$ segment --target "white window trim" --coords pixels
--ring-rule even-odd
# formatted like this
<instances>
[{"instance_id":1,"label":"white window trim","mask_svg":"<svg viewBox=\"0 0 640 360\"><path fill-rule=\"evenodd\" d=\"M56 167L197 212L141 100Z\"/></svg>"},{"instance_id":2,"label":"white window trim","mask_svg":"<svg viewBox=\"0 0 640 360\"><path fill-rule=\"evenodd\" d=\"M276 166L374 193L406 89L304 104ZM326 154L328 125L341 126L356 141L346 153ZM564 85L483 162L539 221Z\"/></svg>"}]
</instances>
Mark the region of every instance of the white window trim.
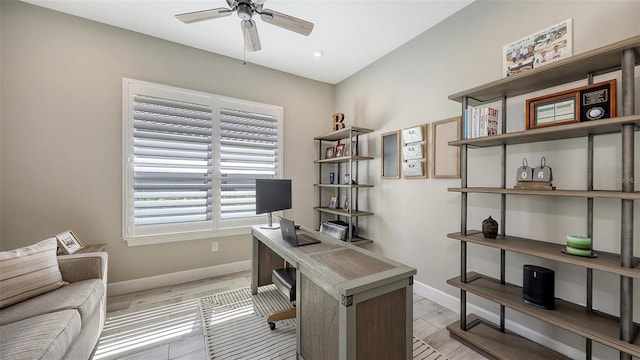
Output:
<instances>
[{"instance_id":1,"label":"white window trim","mask_svg":"<svg viewBox=\"0 0 640 360\"><path fill-rule=\"evenodd\" d=\"M122 187L123 205L122 232L123 240L130 246L136 246L167 243L184 241L249 234L251 225L266 223L267 215L259 215L255 217L242 219L233 219L221 221L217 215L210 221L194 224L177 224L167 225L165 229L160 226L153 226L156 231L152 234L139 229L135 235L131 234L133 228L131 211L133 207L131 203L133 188L132 180L133 164L133 123L130 121L133 109L132 102L135 87L152 87L156 93L165 89L168 93L167 98L175 98L176 92L185 94L189 97L197 96L207 100L203 102L211 106L214 119L213 145L216 149L220 140L219 126L220 112L221 107L250 111L254 110L258 112L271 114L278 117L278 174L283 175L283 142L284 138L283 119L283 108L279 106L266 104L185 89L127 78L123 78L123 134L123 178ZM219 194L220 181L213 181L213 188L214 194ZM214 166L213 173L213 179L220 179L219 166ZM219 164L219 152L215 151L214 155ZM158 234L158 228L163 232Z\"/></svg>"}]
</instances>

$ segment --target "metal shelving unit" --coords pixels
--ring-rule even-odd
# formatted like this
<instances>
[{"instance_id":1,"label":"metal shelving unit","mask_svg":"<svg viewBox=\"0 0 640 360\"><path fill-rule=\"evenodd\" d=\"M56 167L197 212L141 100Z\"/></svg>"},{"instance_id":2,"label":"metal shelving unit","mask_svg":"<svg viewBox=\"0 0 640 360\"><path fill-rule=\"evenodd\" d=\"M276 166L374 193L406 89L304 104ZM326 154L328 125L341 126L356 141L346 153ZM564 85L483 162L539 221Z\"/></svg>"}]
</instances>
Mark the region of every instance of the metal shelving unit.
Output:
<instances>
[{"instance_id":1,"label":"metal shelving unit","mask_svg":"<svg viewBox=\"0 0 640 360\"><path fill-rule=\"evenodd\" d=\"M634 135L640 124L640 116L634 111L635 91L635 68L640 62L640 35L590 51L535 69L451 95L449 99L460 102L464 111L470 102L485 103L500 100L502 104L502 134L491 137L452 141L450 145L460 147L461 187L448 190L461 193L461 225L459 231L447 236L461 243L461 263L460 276L449 280L449 284L460 289L460 320L448 327L451 335L490 358L505 359L520 357L525 348L529 358L567 358L562 355L505 330L505 308L510 308L584 337L586 359L592 359L592 340L620 351L620 359L631 360L632 356L640 356L640 325L633 323L633 280L640 278L639 259L633 256L633 203L640 198L640 193L634 191L633 179L635 166L634 151ZM593 238L593 198L619 199L622 204L620 254L611 254L598 251L599 257L595 259L578 257L560 253L562 245L538 240L513 237L505 235L506 213L506 196L516 195L552 196L585 198L587 207L587 236ZM615 118L523 131L507 133L506 98L582 79L592 83L593 76L618 70L622 73L622 115ZM587 182L584 190L519 190L506 188L506 154L508 145L548 141L586 136L588 159ZM587 306L580 306L557 298L555 311L541 310L522 302L522 289L505 282L505 260L507 251L585 267ZM622 191L596 191L593 186L594 161L593 156L593 138L599 134L621 133L622 147L622 178L632 180L623 182ZM467 196L476 193L501 195L500 236L488 242L477 230L467 230ZM472 148L501 146L501 187L467 187L467 169L468 153ZM593 310L593 269L620 275L620 316L616 317ZM495 279L467 270L467 242L500 249L500 279ZM467 316L467 291L500 305L500 325L495 325L474 315Z\"/></svg>"},{"instance_id":2,"label":"metal shelving unit","mask_svg":"<svg viewBox=\"0 0 640 360\"><path fill-rule=\"evenodd\" d=\"M332 147L339 143L343 140L350 141L355 138L359 147L360 141L360 136L373 132L373 129L358 127L349 127L321 136L315 137L314 140L318 141L318 159L313 162L318 165L318 183L314 184L318 189L318 202L319 206L314 208L318 213L319 224L323 219L323 214L327 214L335 216L339 219L343 217L349 226L347 241L357 245L372 243L372 240L353 235L353 226L358 226L358 218L364 216L372 216L373 212L363 211L359 210L358 198L360 189L365 189L372 188L373 185L359 183L358 178L358 162L373 160L375 158L361 155L360 151L356 151L356 155L351 155L327 159L322 159L323 153L323 142L332 142ZM340 198L341 192L350 198L351 202L351 207L350 211L345 211L341 208L332 209L323 206L322 189L334 189L338 199L338 205L343 202ZM332 166L335 172L336 180L334 184L328 184L324 178L323 166ZM344 174L350 174L351 179L355 180L356 184L342 184L342 171L344 167Z\"/></svg>"}]
</instances>

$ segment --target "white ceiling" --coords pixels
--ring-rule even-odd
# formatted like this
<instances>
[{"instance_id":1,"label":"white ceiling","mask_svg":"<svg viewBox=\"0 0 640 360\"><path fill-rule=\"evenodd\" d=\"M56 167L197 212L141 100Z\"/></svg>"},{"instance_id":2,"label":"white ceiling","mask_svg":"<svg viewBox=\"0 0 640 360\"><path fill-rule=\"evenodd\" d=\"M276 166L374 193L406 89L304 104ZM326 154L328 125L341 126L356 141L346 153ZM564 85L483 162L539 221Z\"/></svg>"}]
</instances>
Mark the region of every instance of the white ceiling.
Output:
<instances>
[{"instance_id":1,"label":"white ceiling","mask_svg":"<svg viewBox=\"0 0 640 360\"><path fill-rule=\"evenodd\" d=\"M246 61L256 64L331 84L336 84L407 42L469 4L475 0L416 0L412 1L352 0L268 0L263 7L312 22L315 26L311 34L306 37L266 23L254 15L263 49L257 52L246 52ZM239 16L235 14L221 18L189 24L185 24L174 18L175 14L228 6L225 0L22 0L29 3L197 48L238 59L243 59L244 48ZM318 58L313 56L314 50L321 50L325 55Z\"/></svg>"}]
</instances>

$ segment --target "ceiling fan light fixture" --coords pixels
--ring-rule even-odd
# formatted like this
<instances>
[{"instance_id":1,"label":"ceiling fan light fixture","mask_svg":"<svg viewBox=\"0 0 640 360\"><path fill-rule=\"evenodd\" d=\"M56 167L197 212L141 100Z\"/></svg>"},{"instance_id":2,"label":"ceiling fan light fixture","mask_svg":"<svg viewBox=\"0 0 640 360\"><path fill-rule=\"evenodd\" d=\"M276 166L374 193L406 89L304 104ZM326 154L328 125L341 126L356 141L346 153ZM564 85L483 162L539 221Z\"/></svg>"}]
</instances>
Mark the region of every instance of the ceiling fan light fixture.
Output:
<instances>
[{"instance_id":1,"label":"ceiling fan light fixture","mask_svg":"<svg viewBox=\"0 0 640 360\"><path fill-rule=\"evenodd\" d=\"M251 20L253 11L250 5L246 3L239 3L237 9L237 13L239 17L243 20Z\"/></svg>"}]
</instances>

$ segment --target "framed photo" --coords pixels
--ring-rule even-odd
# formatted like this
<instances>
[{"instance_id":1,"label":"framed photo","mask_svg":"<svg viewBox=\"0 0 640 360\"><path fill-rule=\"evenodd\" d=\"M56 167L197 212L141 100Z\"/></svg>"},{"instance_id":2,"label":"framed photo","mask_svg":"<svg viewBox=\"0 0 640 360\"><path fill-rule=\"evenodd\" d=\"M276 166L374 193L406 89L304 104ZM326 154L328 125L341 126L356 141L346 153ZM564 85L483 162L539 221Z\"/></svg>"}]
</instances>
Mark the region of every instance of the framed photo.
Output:
<instances>
[{"instance_id":1,"label":"framed photo","mask_svg":"<svg viewBox=\"0 0 640 360\"><path fill-rule=\"evenodd\" d=\"M572 55L573 51L572 19L570 18L559 23L518 40L510 43L503 46L503 76L507 77L563 59Z\"/></svg>"},{"instance_id":2,"label":"framed photo","mask_svg":"<svg viewBox=\"0 0 640 360\"><path fill-rule=\"evenodd\" d=\"M616 115L616 79L615 79L594 84L580 87L526 100L526 130L557 125L615 117Z\"/></svg>"},{"instance_id":3,"label":"framed photo","mask_svg":"<svg viewBox=\"0 0 640 360\"><path fill-rule=\"evenodd\" d=\"M336 209L337 205L337 198L336 196L332 196L330 199L330 201L328 207L330 209Z\"/></svg>"},{"instance_id":4,"label":"framed photo","mask_svg":"<svg viewBox=\"0 0 640 360\"><path fill-rule=\"evenodd\" d=\"M329 159L334 158L334 147L328 147L326 150L325 155L325 159Z\"/></svg>"},{"instance_id":5,"label":"framed photo","mask_svg":"<svg viewBox=\"0 0 640 360\"><path fill-rule=\"evenodd\" d=\"M381 138L382 148L382 167L382 179L400 179L400 131L393 131L383 134Z\"/></svg>"},{"instance_id":6,"label":"framed photo","mask_svg":"<svg viewBox=\"0 0 640 360\"><path fill-rule=\"evenodd\" d=\"M59 247L60 253L65 254L72 254L78 251L84 247L82 244L71 230L69 230L62 233L56 235L57 240Z\"/></svg>"},{"instance_id":7,"label":"framed photo","mask_svg":"<svg viewBox=\"0 0 640 360\"><path fill-rule=\"evenodd\" d=\"M461 117L456 117L434 122L432 126L432 149L433 155L432 178L437 179L455 179L460 178L460 148L456 146L449 146L449 141L459 140L460 136L461 121Z\"/></svg>"},{"instance_id":8,"label":"framed photo","mask_svg":"<svg viewBox=\"0 0 640 360\"><path fill-rule=\"evenodd\" d=\"M343 184L351 184L351 181L350 174L346 174L344 175Z\"/></svg>"},{"instance_id":9,"label":"framed photo","mask_svg":"<svg viewBox=\"0 0 640 360\"><path fill-rule=\"evenodd\" d=\"M346 212L351 212L351 201L349 197L348 196L345 200L343 207L343 210Z\"/></svg>"},{"instance_id":10,"label":"framed photo","mask_svg":"<svg viewBox=\"0 0 640 360\"><path fill-rule=\"evenodd\" d=\"M358 155L357 148L357 140L352 140L348 142L347 141L345 148L344 156L356 156Z\"/></svg>"},{"instance_id":11,"label":"framed photo","mask_svg":"<svg viewBox=\"0 0 640 360\"><path fill-rule=\"evenodd\" d=\"M336 146L335 157L343 157L344 155L345 144L339 144Z\"/></svg>"}]
</instances>

